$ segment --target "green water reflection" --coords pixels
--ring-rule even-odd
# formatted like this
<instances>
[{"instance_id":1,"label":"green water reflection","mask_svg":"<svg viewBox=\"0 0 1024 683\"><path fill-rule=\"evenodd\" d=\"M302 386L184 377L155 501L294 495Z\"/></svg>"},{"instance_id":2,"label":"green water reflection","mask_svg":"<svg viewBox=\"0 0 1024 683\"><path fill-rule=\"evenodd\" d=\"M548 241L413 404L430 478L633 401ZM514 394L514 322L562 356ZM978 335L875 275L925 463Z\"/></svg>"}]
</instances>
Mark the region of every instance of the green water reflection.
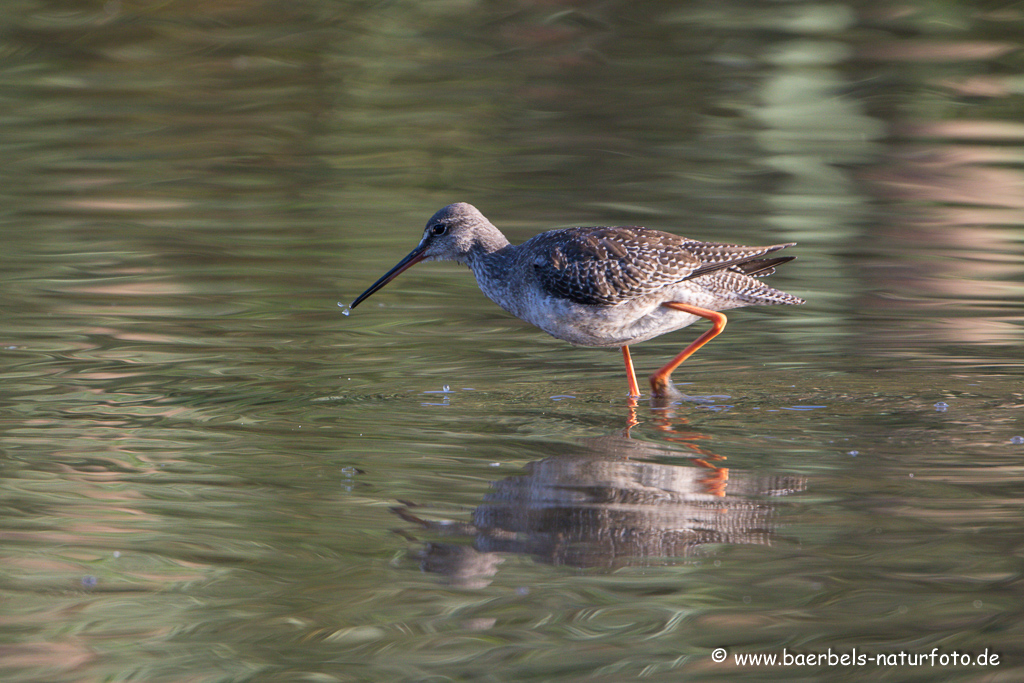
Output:
<instances>
[{"instance_id":1,"label":"green water reflection","mask_svg":"<svg viewBox=\"0 0 1024 683\"><path fill-rule=\"evenodd\" d=\"M0 470L0 676L5 682L507 680L1015 680L1021 677L1022 310L1021 16L1012 7L793 3L340 3L315 1L255 3L14 3L3 7L3 165ZM484 298L464 268L421 264L346 318L340 308L410 249L433 210L457 200L473 202L516 242L559 225L637 223L702 239L744 243L799 242L778 286L809 300L800 309L737 311L727 331L675 374L687 397L670 407L628 404L617 352L572 348L510 318ZM734 653L995 651L999 666L774 668L712 661L715 647ZM687 329L634 348L641 375L658 367L697 333Z\"/></svg>"}]
</instances>

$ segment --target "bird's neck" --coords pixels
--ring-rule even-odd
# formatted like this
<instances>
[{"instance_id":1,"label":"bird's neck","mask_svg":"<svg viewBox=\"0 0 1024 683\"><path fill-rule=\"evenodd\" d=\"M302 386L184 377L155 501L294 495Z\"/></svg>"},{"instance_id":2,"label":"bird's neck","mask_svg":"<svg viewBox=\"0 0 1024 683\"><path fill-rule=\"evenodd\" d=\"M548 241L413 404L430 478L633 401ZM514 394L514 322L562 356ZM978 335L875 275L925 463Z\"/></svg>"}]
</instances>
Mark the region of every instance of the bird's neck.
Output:
<instances>
[{"instance_id":1,"label":"bird's neck","mask_svg":"<svg viewBox=\"0 0 1024 683\"><path fill-rule=\"evenodd\" d=\"M473 241L470 246L457 260L473 269L475 273L480 273L478 269L485 268L488 263L500 258L510 245L509 240L496 228L480 232L473 236Z\"/></svg>"},{"instance_id":2,"label":"bird's neck","mask_svg":"<svg viewBox=\"0 0 1024 683\"><path fill-rule=\"evenodd\" d=\"M488 247L470 251L467 258L464 262L472 270L480 288L488 298L505 308L509 286L508 278L510 265L514 257L516 248L512 245L502 236L500 241L492 242Z\"/></svg>"}]
</instances>

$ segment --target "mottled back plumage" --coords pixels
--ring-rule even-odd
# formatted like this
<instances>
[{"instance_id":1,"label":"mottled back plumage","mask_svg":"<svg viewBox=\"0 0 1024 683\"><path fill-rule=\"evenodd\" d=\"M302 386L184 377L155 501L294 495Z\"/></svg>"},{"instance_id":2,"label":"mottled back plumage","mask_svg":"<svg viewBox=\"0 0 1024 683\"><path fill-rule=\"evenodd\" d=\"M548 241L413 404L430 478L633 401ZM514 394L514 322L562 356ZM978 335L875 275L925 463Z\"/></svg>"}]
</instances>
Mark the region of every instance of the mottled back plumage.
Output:
<instances>
[{"instance_id":1,"label":"mottled back plumage","mask_svg":"<svg viewBox=\"0 0 1024 683\"><path fill-rule=\"evenodd\" d=\"M773 273L775 266L793 259L789 257L762 259L758 258L791 245L787 244L757 247L695 241L665 232L634 226L620 227L585 227L550 231L535 237L520 246L535 256L533 265L541 285L553 295L577 303L591 305L616 305L693 278L706 277L724 271L738 275L764 277ZM723 278L722 283L736 284L736 277ZM798 303L795 296L789 303Z\"/></svg>"}]
</instances>

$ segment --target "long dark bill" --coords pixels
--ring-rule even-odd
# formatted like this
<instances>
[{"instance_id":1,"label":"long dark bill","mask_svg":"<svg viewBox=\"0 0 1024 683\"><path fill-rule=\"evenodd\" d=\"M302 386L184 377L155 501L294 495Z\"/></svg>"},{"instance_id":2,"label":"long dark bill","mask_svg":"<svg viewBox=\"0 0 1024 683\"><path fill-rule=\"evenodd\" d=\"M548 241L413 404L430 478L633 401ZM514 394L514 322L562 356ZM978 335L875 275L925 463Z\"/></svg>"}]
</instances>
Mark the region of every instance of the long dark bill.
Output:
<instances>
[{"instance_id":1,"label":"long dark bill","mask_svg":"<svg viewBox=\"0 0 1024 683\"><path fill-rule=\"evenodd\" d=\"M404 258L353 301L349 308L353 309L364 300L385 286L403 272L425 258L424 253L426 246L421 244Z\"/></svg>"}]
</instances>

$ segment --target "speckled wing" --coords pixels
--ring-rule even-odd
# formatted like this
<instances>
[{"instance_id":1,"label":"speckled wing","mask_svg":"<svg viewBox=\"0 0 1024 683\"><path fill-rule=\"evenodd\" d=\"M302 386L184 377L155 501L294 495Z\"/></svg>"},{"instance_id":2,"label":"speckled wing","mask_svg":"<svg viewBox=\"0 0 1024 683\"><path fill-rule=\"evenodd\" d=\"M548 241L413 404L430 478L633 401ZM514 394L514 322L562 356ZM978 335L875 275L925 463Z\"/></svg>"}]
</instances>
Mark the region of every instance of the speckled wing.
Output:
<instances>
[{"instance_id":1,"label":"speckled wing","mask_svg":"<svg viewBox=\"0 0 1024 683\"><path fill-rule=\"evenodd\" d=\"M533 266L542 287L555 296L588 305L612 305L638 297L672 283L688 279L702 264L698 257L679 247L682 238L668 233L636 227L594 227L557 230L541 234L527 242L528 252L535 255Z\"/></svg>"},{"instance_id":2,"label":"speckled wing","mask_svg":"<svg viewBox=\"0 0 1024 683\"><path fill-rule=\"evenodd\" d=\"M535 255L532 264L542 287L552 295L578 303L592 305L615 305L655 291L665 286L727 268L733 268L742 273L749 271L766 274L778 261L742 268L758 257L787 245L762 248L694 241L669 233L637 227L591 227L549 231L528 241L526 253Z\"/></svg>"},{"instance_id":3,"label":"speckled wing","mask_svg":"<svg viewBox=\"0 0 1024 683\"><path fill-rule=\"evenodd\" d=\"M795 257L781 257L774 259L758 260L758 257L793 245L794 243L781 244L762 247L755 247L681 239L680 247L695 255L703 264L690 276L695 277L725 268L749 275L766 276L774 272L774 266L793 259Z\"/></svg>"}]
</instances>

